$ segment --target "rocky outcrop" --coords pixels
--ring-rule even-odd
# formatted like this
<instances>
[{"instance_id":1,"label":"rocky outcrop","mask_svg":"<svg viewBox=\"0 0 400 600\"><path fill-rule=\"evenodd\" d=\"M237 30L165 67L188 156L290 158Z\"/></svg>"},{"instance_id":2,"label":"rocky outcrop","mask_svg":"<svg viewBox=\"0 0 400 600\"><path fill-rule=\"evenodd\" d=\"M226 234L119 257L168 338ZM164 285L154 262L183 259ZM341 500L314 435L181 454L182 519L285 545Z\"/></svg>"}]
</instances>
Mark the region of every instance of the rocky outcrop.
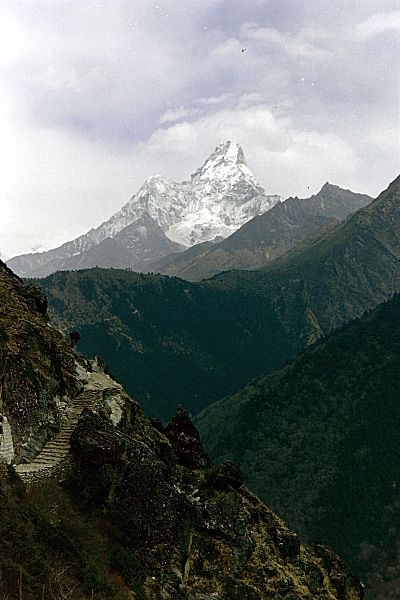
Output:
<instances>
[{"instance_id":1,"label":"rocky outcrop","mask_svg":"<svg viewBox=\"0 0 400 600\"><path fill-rule=\"evenodd\" d=\"M354 575L351 571L330 548L322 544L314 544L313 549L316 555L322 562L323 566L337 591L337 596L339 599L351 598L355 584L357 587L357 581Z\"/></svg>"},{"instance_id":2,"label":"rocky outcrop","mask_svg":"<svg viewBox=\"0 0 400 600\"><path fill-rule=\"evenodd\" d=\"M28 303L32 308L44 316L46 314L48 306L47 298L42 292L40 288L28 285L22 288L22 296Z\"/></svg>"},{"instance_id":3,"label":"rocky outcrop","mask_svg":"<svg viewBox=\"0 0 400 600\"><path fill-rule=\"evenodd\" d=\"M243 477L241 472L238 466L232 461L228 460L220 466L214 479L212 483L215 490L225 491L231 488L235 490L240 488L243 484Z\"/></svg>"},{"instance_id":4,"label":"rocky outcrop","mask_svg":"<svg viewBox=\"0 0 400 600\"><path fill-rule=\"evenodd\" d=\"M204 450L200 440L199 432L192 423L188 414L181 406L178 406L177 412L164 430L166 437L172 442L178 459L178 463L190 469L203 468L211 466L211 461Z\"/></svg>"}]
</instances>

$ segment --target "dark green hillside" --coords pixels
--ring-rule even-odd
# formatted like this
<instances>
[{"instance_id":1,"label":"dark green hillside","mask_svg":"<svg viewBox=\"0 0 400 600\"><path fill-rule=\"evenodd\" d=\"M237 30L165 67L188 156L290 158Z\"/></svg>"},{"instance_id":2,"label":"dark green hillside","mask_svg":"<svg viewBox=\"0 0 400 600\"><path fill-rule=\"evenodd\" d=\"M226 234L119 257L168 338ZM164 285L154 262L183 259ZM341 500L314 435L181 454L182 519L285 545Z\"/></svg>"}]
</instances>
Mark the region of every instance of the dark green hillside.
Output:
<instances>
[{"instance_id":1,"label":"dark green hillside","mask_svg":"<svg viewBox=\"0 0 400 600\"><path fill-rule=\"evenodd\" d=\"M400 290L400 175L375 201L353 214L341 223L328 222L283 256L277 258L266 267L254 272L235 271L217 275L208 282L210 286L216 286L225 289L239 285L256 287L273 304L275 312L292 344L299 348L313 342L333 329L373 308Z\"/></svg>"},{"instance_id":2,"label":"dark green hillside","mask_svg":"<svg viewBox=\"0 0 400 600\"><path fill-rule=\"evenodd\" d=\"M321 539L341 554L354 569L372 585L382 577L393 577L400 572L397 553L400 536L400 295L396 295L392 300L328 336L283 368L247 387L234 396L211 406L198 417L196 423L200 430L205 447L216 460L234 459L242 469L247 485L263 498L308 540ZM390 574L389 565L398 565Z\"/></svg>"},{"instance_id":3,"label":"dark green hillside","mask_svg":"<svg viewBox=\"0 0 400 600\"><path fill-rule=\"evenodd\" d=\"M87 356L101 355L127 389L151 416L158 416L165 420L169 418L180 402L194 414L228 392L237 390L255 376L272 369L295 351L275 315L270 302L258 288L240 280L227 287L193 284L174 278L136 274L128 271L95 269L85 271L56 273L39 282L48 297L52 320L56 326L79 331L82 338L77 348Z\"/></svg>"},{"instance_id":4,"label":"dark green hillside","mask_svg":"<svg viewBox=\"0 0 400 600\"><path fill-rule=\"evenodd\" d=\"M335 226L329 223L283 256L278 258L262 271L268 279L270 295L274 299L278 316L290 335L307 335L307 343L352 319L361 315L400 290L400 175L376 200ZM300 298L305 310L300 320L292 318L298 310Z\"/></svg>"}]
</instances>

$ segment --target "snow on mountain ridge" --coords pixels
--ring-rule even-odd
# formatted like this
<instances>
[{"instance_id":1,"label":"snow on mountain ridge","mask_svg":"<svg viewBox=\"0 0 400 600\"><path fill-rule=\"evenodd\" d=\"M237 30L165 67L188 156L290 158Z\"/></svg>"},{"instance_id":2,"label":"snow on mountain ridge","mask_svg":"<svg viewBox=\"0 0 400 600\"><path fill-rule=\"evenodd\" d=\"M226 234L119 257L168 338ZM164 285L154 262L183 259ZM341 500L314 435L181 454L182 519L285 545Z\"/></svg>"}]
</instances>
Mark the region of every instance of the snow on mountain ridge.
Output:
<instances>
[{"instance_id":1,"label":"snow on mountain ridge","mask_svg":"<svg viewBox=\"0 0 400 600\"><path fill-rule=\"evenodd\" d=\"M278 196L267 196L247 166L242 148L238 143L229 141L219 145L202 166L193 173L190 181L174 182L160 175L150 177L124 207L100 227L110 238L131 222L135 221L146 211L163 230L169 239L187 247L205 241L209 241L219 237L227 237L251 218L268 210L282 198Z\"/></svg>"},{"instance_id":2,"label":"snow on mountain ridge","mask_svg":"<svg viewBox=\"0 0 400 600\"><path fill-rule=\"evenodd\" d=\"M24 276L28 273L32 273L36 264L46 271L52 272L51 264L61 264L63 260L84 253L107 238L113 238L124 229L147 213L170 240L188 248L198 243L227 237L252 218L265 212L283 199L279 196L266 194L264 190L257 182L247 165L242 148L237 142L228 141L219 145L200 168L193 173L190 180L179 183L167 179L161 175L153 176L146 180L135 195L116 213L108 220L98 227L75 239L47 252L24 255L10 259L16 271Z\"/></svg>"}]
</instances>

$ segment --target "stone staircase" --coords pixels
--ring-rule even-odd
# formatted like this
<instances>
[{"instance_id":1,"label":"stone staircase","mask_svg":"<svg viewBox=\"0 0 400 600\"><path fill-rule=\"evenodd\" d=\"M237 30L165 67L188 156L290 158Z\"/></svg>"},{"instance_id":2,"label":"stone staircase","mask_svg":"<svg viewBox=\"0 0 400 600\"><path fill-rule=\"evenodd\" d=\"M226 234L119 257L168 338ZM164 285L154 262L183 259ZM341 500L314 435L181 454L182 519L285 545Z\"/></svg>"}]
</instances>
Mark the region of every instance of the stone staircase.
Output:
<instances>
[{"instance_id":1,"label":"stone staircase","mask_svg":"<svg viewBox=\"0 0 400 600\"><path fill-rule=\"evenodd\" d=\"M20 464L15 466L15 470L26 483L38 479L50 476L59 467L63 460L67 458L69 452L71 435L75 428L82 412L85 408L92 409L104 401L105 395L115 395L121 393L122 387L101 371L94 371L91 373L85 373L86 377L82 391L75 399L66 416L62 421L60 431L51 439L45 444L39 454L29 463Z\"/></svg>"},{"instance_id":2,"label":"stone staircase","mask_svg":"<svg viewBox=\"0 0 400 600\"><path fill-rule=\"evenodd\" d=\"M80 394L76 399L65 421L61 423L61 428L58 434L57 434L45 444L41 451L32 462L15 466L15 470L23 480L27 481L35 474L39 475L50 474L61 461L67 457L70 447L70 441L71 435L77 424L80 415L84 408L93 409L94 401L92 394Z\"/></svg>"}]
</instances>

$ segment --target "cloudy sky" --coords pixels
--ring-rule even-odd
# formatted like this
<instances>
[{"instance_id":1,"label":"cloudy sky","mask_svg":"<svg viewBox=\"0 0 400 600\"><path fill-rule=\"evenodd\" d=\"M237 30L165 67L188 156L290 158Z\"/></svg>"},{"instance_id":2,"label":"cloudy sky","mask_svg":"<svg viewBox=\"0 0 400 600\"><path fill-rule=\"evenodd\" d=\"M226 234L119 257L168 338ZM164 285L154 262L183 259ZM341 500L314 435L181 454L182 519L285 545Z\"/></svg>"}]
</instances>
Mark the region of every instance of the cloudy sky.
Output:
<instances>
[{"instance_id":1,"label":"cloudy sky","mask_svg":"<svg viewBox=\"0 0 400 600\"><path fill-rule=\"evenodd\" d=\"M1 0L0 5L0 153L1 184L0 255L4 258L35 249L48 249L80 235L103 222L124 205L148 177L159 173L177 181L188 179L220 142L233 138L243 146L248 165L268 193L305 197L317 192L326 181L376 197L400 172L399 126L400 54L400 0L86 0Z\"/></svg>"}]
</instances>

